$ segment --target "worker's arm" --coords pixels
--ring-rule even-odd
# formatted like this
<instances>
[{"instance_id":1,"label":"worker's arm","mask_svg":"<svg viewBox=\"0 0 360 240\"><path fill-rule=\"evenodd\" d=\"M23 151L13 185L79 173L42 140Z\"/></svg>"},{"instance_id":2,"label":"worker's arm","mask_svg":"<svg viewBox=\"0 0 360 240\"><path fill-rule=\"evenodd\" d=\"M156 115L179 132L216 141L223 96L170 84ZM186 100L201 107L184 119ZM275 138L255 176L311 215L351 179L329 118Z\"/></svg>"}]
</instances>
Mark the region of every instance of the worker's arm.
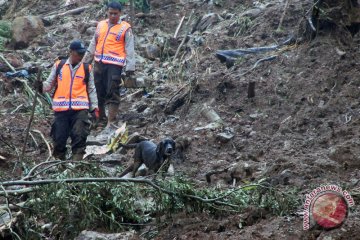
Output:
<instances>
[{"instance_id":1,"label":"worker's arm","mask_svg":"<svg viewBox=\"0 0 360 240\"><path fill-rule=\"evenodd\" d=\"M54 64L51 70L50 74L45 82L44 81L42 85L43 87L43 92L50 92L55 85L56 81L56 64Z\"/></svg>"},{"instance_id":2,"label":"worker's arm","mask_svg":"<svg viewBox=\"0 0 360 240\"><path fill-rule=\"evenodd\" d=\"M89 63L90 64L93 60L95 52L96 46L96 33L95 33L90 43L86 53L85 54L83 58L83 62L85 63Z\"/></svg>"},{"instance_id":3,"label":"worker's arm","mask_svg":"<svg viewBox=\"0 0 360 240\"><path fill-rule=\"evenodd\" d=\"M126 60L126 71L135 71L135 59L134 40L134 36L132 32L131 28L127 30L125 36L125 42Z\"/></svg>"},{"instance_id":4,"label":"worker's arm","mask_svg":"<svg viewBox=\"0 0 360 240\"><path fill-rule=\"evenodd\" d=\"M90 71L90 75L89 80L87 87L88 91L90 104L90 108L89 109L91 113L94 109L98 108L98 101L97 96L96 89L94 81L93 71Z\"/></svg>"}]
</instances>

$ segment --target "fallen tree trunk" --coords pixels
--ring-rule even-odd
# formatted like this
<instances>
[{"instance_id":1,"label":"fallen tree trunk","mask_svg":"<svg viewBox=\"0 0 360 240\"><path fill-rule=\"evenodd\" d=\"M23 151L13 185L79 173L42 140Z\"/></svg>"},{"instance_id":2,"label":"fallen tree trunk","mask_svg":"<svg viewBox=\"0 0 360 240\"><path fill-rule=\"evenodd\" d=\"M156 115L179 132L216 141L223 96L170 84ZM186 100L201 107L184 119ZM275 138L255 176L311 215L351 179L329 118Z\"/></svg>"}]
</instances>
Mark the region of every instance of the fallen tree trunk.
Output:
<instances>
[{"instance_id":1,"label":"fallen tree trunk","mask_svg":"<svg viewBox=\"0 0 360 240\"><path fill-rule=\"evenodd\" d=\"M56 14L47 16L44 17L45 20L50 21L56 18L57 17L59 17L69 15L74 15L79 14L83 12L87 9L91 7L89 6L83 6L85 7L81 7L74 9L61 13Z\"/></svg>"},{"instance_id":2,"label":"fallen tree trunk","mask_svg":"<svg viewBox=\"0 0 360 240\"><path fill-rule=\"evenodd\" d=\"M188 96L190 93L190 89L186 88L187 85L186 85L179 90L171 97L169 101L165 107L164 112L166 114L172 114L180 107L185 104L185 101ZM185 92L182 91L185 89ZM181 93L182 92L184 93Z\"/></svg>"}]
</instances>

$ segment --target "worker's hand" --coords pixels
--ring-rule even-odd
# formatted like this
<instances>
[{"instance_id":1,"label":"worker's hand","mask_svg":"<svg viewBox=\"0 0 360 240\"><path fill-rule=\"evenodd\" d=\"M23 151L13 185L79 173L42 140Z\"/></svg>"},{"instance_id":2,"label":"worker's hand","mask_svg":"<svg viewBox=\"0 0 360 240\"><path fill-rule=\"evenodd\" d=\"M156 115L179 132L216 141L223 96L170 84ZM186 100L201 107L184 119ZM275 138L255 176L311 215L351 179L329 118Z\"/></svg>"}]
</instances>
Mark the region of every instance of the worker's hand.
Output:
<instances>
[{"instance_id":1,"label":"worker's hand","mask_svg":"<svg viewBox=\"0 0 360 240\"><path fill-rule=\"evenodd\" d=\"M91 129L96 129L98 127L100 114L99 113L99 108L97 108L93 109L93 110L88 113L90 113Z\"/></svg>"},{"instance_id":2,"label":"worker's hand","mask_svg":"<svg viewBox=\"0 0 360 240\"><path fill-rule=\"evenodd\" d=\"M134 71L123 71L121 75L121 79L124 81L126 80L124 79L129 79L133 78L134 74L135 76Z\"/></svg>"},{"instance_id":3,"label":"worker's hand","mask_svg":"<svg viewBox=\"0 0 360 240\"><path fill-rule=\"evenodd\" d=\"M40 93L44 92L43 91L43 83L40 81L35 81L34 86L34 87L36 90L37 91Z\"/></svg>"},{"instance_id":4,"label":"worker's hand","mask_svg":"<svg viewBox=\"0 0 360 240\"><path fill-rule=\"evenodd\" d=\"M127 72L123 72L121 76L122 81L121 86L125 87L126 88L131 88L136 87L136 80L135 76L134 71L125 71Z\"/></svg>"},{"instance_id":5,"label":"worker's hand","mask_svg":"<svg viewBox=\"0 0 360 240\"><path fill-rule=\"evenodd\" d=\"M98 120L100 116L99 109L100 108L95 108L91 113L91 114L95 120Z\"/></svg>"}]
</instances>

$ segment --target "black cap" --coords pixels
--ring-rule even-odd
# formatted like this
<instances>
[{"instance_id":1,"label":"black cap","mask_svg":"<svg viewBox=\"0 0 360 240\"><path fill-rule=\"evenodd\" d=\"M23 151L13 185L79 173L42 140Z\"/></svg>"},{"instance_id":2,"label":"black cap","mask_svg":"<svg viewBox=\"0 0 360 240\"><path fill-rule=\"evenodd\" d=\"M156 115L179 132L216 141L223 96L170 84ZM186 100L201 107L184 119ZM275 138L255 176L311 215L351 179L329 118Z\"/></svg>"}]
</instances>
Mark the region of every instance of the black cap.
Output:
<instances>
[{"instance_id":1,"label":"black cap","mask_svg":"<svg viewBox=\"0 0 360 240\"><path fill-rule=\"evenodd\" d=\"M114 1L110 2L107 6L109 8L116 9L120 11L122 10L122 6L121 3Z\"/></svg>"},{"instance_id":2,"label":"black cap","mask_svg":"<svg viewBox=\"0 0 360 240\"><path fill-rule=\"evenodd\" d=\"M82 54L86 52L86 49L84 44L79 40L76 40L72 41L69 48L71 48L69 49L77 52L77 53Z\"/></svg>"}]
</instances>

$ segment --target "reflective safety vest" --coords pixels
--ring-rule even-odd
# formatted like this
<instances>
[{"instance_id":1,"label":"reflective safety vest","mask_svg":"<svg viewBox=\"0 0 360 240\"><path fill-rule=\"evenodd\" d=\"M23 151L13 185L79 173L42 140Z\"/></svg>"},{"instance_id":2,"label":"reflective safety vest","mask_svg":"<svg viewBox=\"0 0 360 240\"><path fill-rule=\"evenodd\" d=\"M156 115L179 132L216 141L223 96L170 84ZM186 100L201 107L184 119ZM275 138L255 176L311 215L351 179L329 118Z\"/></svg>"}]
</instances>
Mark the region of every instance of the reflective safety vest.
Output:
<instances>
[{"instance_id":1,"label":"reflective safety vest","mask_svg":"<svg viewBox=\"0 0 360 240\"><path fill-rule=\"evenodd\" d=\"M52 105L53 110L57 112L72 110L78 110L89 109L89 99L87 89L87 84L85 81L85 70L84 65L82 62L74 75L74 77L72 77L70 68L69 64L64 64L59 73L57 77L57 86L54 95ZM56 62L56 68L60 64L60 60ZM89 67L91 71L91 67L89 66Z\"/></svg>"},{"instance_id":2,"label":"reflective safety vest","mask_svg":"<svg viewBox=\"0 0 360 240\"><path fill-rule=\"evenodd\" d=\"M120 66L124 66L126 58L125 45L125 36L127 29L131 28L130 24L124 21L110 27L108 20L104 20L99 22L96 30L96 37L97 41L95 53L95 61L104 63L108 64L112 64Z\"/></svg>"}]
</instances>

